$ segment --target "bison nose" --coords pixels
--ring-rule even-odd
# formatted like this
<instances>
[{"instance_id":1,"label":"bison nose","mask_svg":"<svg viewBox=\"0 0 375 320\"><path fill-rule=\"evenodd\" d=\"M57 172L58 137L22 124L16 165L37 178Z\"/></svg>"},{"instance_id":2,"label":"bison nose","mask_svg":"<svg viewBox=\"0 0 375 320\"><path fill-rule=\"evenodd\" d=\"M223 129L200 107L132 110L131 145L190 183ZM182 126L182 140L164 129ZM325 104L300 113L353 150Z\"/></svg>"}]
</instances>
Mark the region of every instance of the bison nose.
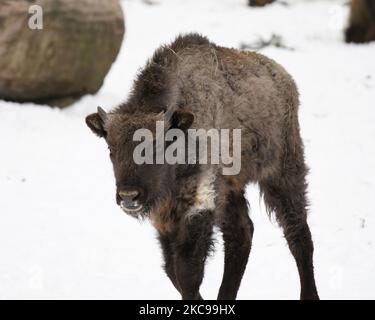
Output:
<instances>
[{"instance_id":1,"label":"bison nose","mask_svg":"<svg viewBox=\"0 0 375 320\"><path fill-rule=\"evenodd\" d=\"M122 200L129 202L133 202L139 195L141 193L137 190L133 189L134 190L123 190L119 191L119 194Z\"/></svg>"}]
</instances>

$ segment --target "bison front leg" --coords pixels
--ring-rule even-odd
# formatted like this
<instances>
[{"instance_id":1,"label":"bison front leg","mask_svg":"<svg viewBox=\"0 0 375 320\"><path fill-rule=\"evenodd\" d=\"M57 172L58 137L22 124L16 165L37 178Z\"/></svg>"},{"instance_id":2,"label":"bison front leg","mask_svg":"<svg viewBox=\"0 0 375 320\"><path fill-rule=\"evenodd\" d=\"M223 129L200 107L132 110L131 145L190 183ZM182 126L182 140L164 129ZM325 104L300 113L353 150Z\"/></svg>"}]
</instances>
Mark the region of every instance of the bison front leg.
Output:
<instances>
[{"instance_id":1,"label":"bison front leg","mask_svg":"<svg viewBox=\"0 0 375 320\"><path fill-rule=\"evenodd\" d=\"M180 224L174 245L175 259L175 270L177 283L183 300L198 300L202 299L199 290L201 284L203 279L205 262L212 243L213 217L213 213L210 211L202 211L186 217Z\"/></svg>"},{"instance_id":2,"label":"bison front leg","mask_svg":"<svg viewBox=\"0 0 375 320\"><path fill-rule=\"evenodd\" d=\"M176 274L175 261L175 249L174 251L175 234L171 233L159 233L159 240L161 245L164 258L164 269L168 277L171 281L175 288L181 293L181 289L178 283Z\"/></svg>"},{"instance_id":3,"label":"bison front leg","mask_svg":"<svg viewBox=\"0 0 375 320\"><path fill-rule=\"evenodd\" d=\"M253 224L249 217L247 203L243 193L237 193L231 192L228 197L226 207L220 222L220 228L223 234L225 253L225 261L223 277L218 296L218 300L231 300L235 299L246 267L250 251L253 234Z\"/></svg>"}]
</instances>

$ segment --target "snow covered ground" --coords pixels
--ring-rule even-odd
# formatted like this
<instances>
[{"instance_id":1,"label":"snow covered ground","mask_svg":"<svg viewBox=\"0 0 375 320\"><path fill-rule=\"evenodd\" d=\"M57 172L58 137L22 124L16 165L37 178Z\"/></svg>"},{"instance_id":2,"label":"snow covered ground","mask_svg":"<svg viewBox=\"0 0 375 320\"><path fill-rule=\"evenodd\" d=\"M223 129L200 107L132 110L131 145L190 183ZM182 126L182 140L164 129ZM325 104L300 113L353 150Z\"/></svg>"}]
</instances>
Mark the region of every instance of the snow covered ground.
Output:
<instances>
[{"instance_id":1,"label":"snow covered ground","mask_svg":"<svg viewBox=\"0 0 375 320\"><path fill-rule=\"evenodd\" d=\"M62 110L28 104L17 104L0 101L0 298L103 299L178 299L179 296L161 269L161 256L155 232L148 223L141 224L122 213L115 203L115 185L105 143L94 136L85 125L84 117L99 105L111 109L126 98L134 75L161 43L169 42L180 32L198 31L220 45L238 47L242 42L249 43L261 36L267 39L274 33L281 35L286 46L294 48L289 50L270 47L260 51L284 65L295 78L301 93L300 120L311 173L309 177L311 206L309 220L315 243L315 262L317 285L322 299L375 299L375 142L375 45L347 45L343 43L343 29L349 12L344 0L288 1L291 5L274 4L262 9L247 8L245 0L156 0L153 6L139 0L123 0L127 31L121 53L98 95L84 97L70 108ZM299 295L299 282L296 268L281 231L274 221L269 221L255 186L249 186L248 193L255 230L253 248L238 299L297 299ZM222 246L219 240L216 253L208 262L201 292L206 299L215 299L220 283L223 266Z\"/></svg>"}]
</instances>

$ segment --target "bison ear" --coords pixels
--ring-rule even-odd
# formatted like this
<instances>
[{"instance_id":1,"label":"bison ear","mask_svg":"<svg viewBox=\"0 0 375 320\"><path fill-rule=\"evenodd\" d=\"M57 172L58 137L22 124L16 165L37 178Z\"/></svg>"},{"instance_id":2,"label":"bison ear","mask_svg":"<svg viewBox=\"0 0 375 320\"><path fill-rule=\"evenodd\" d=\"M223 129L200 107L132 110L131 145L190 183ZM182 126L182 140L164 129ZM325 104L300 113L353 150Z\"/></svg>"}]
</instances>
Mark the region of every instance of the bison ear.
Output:
<instances>
[{"instance_id":1,"label":"bison ear","mask_svg":"<svg viewBox=\"0 0 375 320\"><path fill-rule=\"evenodd\" d=\"M191 112L185 111L180 111L180 110L174 112L171 118L171 127L173 128L177 128L182 130L186 130L190 128L194 121L194 116Z\"/></svg>"},{"instance_id":2,"label":"bison ear","mask_svg":"<svg viewBox=\"0 0 375 320\"><path fill-rule=\"evenodd\" d=\"M97 135L100 137L106 137L105 124L106 118L107 120L107 115L103 109L99 107L98 108L98 112L93 114L88 115L86 118L86 123L89 128Z\"/></svg>"}]
</instances>

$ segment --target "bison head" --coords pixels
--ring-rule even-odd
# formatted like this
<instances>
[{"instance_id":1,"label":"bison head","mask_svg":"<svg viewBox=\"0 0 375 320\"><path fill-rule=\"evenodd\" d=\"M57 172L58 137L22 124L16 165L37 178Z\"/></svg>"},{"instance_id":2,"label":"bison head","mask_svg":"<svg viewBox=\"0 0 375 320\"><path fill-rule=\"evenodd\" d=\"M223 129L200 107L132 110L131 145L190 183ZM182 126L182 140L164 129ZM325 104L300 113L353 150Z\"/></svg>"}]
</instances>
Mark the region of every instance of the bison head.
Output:
<instances>
[{"instance_id":1,"label":"bison head","mask_svg":"<svg viewBox=\"0 0 375 320\"><path fill-rule=\"evenodd\" d=\"M97 135L105 139L107 143L116 181L116 202L126 213L136 217L142 217L147 216L154 212L162 210L170 210L172 206L172 202L175 186L175 166L167 163L157 164L154 160L152 164L137 164L133 157L134 151L137 146L140 142L134 141L133 137L135 132L139 129L146 129L155 133L155 126L157 121L164 121L169 124L164 128L167 130L174 128L187 129L193 123L193 116L191 113L176 111L169 116L164 113L127 113L118 111L107 113L99 106L97 112L86 117L86 122L90 129ZM155 142L151 141L151 145L155 148Z\"/></svg>"}]
</instances>

